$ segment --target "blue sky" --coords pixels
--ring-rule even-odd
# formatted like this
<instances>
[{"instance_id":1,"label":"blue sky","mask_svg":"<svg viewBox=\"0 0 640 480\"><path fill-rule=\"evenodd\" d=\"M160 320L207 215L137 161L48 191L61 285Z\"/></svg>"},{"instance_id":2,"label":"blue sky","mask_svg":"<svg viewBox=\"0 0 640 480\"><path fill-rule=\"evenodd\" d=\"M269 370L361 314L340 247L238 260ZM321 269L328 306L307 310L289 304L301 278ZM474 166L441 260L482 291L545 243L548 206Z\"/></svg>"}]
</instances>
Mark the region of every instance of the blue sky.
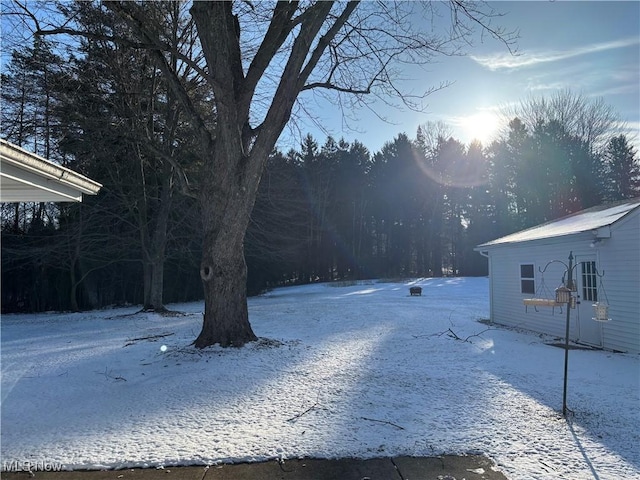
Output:
<instances>
[{"instance_id":1,"label":"blue sky","mask_svg":"<svg viewBox=\"0 0 640 480\"><path fill-rule=\"evenodd\" d=\"M388 118L387 124L372 113L365 111L357 112L356 132L345 129L338 108L315 109L316 117L336 139L343 137L348 141L359 140L373 152L402 132L413 138L418 126L427 122L442 121L450 127L455 138L467 143L477 136L486 145L497 127L495 111L504 105L516 103L531 96L550 96L564 88L591 98L602 97L607 104L611 105L630 128L629 136L637 135L640 127L640 2L532 1L528 2L489 2L492 6L505 15L495 22L508 30L519 29L518 56L512 56L503 44L490 38L478 39L474 45L466 48L467 55L463 57L439 57L432 63L410 75L415 77L415 85L424 89L445 82L453 82L447 88L432 93L427 99L427 112L400 111L379 106L376 112ZM299 126L303 133L312 133L322 144L327 134L309 124ZM285 133L284 144L291 146L289 137Z\"/></svg>"},{"instance_id":2,"label":"blue sky","mask_svg":"<svg viewBox=\"0 0 640 480\"><path fill-rule=\"evenodd\" d=\"M340 107L326 103L318 105L305 99L305 108L325 128L321 129L309 121L300 120L291 122L297 128L285 130L279 142L280 149L299 148L300 136L310 132L322 144L329 132L335 139L359 140L374 153L401 132L415 138L416 128L428 122L443 122L449 126L454 137L467 144L475 137L487 145L499 127L495 112L505 105L517 103L531 96L549 96L564 89L595 99L600 97L617 112L629 128L628 135L640 150L640 1L539 1L496 1L487 3L505 15L493 22L507 30L518 30L520 35L517 43L518 55L513 57L502 43L488 37L475 39L475 44L465 48L467 55L454 57L439 56L426 66L407 69L403 74L413 80L404 85L415 91L423 91L447 82L451 85L427 96L425 112L392 109L378 102L374 113L366 110L346 112L351 117L358 117L346 129ZM448 24L448 16L441 19Z\"/></svg>"}]
</instances>

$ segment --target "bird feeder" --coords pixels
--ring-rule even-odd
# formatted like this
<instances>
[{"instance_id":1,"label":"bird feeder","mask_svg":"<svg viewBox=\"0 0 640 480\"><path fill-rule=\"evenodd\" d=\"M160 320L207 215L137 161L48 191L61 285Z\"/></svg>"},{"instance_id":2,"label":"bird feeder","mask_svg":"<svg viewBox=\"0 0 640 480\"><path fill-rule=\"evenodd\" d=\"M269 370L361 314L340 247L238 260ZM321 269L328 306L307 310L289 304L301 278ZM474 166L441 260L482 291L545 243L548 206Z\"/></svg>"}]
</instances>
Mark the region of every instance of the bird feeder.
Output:
<instances>
[{"instance_id":1,"label":"bird feeder","mask_svg":"<svg viewBox=\"0 0 640 480\"><path fill-rule=\"evenodd\" d=\"M609 307L609 303L603 282L604 270L601 275L596 269L596 273L600 279L599 286L599 292L601 292L601 295L599 295L599 300L605 300L603 301L597 301L593 304L595 316L591 318L595 321L600 322L608 322L612 320L609 317L608 311Z\"/></svg>"},{"instance_id":2,"label":"bird feeder","mask_svg":"<svg viewBox=\"0 0 640 480\"><path fill-rule=\"evenodd\" d=\"M555 290L556 299L556 303L562 304L566 304L570 303L571 299L571 290L563 285L562 285Z\"/></svg>"},{"instance_id":3,"label":"bird feeder","mask_svg":"<svg viewBox=\"0 0 640 480\"><path fill-rule=\"evenodd\" d=\"M605 303L600 302L596 302L593 306L595 311L595 315L592 319L599 322L607 322L611 320L608 315L608 310L609 306Z\"/></svg>"}]
</instances>

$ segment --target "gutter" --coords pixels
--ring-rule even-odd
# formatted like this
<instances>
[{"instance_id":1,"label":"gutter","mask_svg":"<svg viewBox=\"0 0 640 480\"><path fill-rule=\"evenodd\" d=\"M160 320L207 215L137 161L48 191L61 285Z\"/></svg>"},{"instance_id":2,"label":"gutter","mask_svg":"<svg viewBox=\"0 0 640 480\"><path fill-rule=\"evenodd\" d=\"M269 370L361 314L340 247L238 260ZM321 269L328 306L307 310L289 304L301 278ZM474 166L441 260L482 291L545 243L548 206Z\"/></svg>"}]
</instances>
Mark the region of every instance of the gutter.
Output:
<instances>
[{"instance_id":1,"label":"gutter","mask_svg":"<svg viewBox=\"0 0 640 480\"><path fill-rule=\"evenodd\" d=\"M62 184L76 189L85 194L89 194L94 195L98 193L102 185L72 170L53 163L39 156L25 150L10 143L3 139L0 139L0 151L3 163L5 163L43 177L54 180Z\"/></svg>"}]
</instances>

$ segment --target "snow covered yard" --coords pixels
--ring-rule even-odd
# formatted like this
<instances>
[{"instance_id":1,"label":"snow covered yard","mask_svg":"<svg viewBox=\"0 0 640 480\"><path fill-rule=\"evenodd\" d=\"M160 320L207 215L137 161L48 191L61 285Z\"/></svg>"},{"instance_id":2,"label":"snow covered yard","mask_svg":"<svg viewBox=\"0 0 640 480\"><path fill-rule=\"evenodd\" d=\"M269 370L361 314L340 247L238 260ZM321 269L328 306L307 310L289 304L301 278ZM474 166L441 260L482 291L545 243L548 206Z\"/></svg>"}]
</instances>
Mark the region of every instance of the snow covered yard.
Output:
<instances>
[{"instance_id":1,"label":"snow covered yard","mask_svg":"<svg viewBox=\"0 0 640 480\"><path fill-rule=\"evenodd\" d=\"M3 315L1 326L2 393L1 460L61 462L68 469L196 464L302 457L374 457L403 455L430 456L442 453L483 453L492 458L507 476L514 479L615 479L640 477L640 357L601 351L571 350L569 357L568 405L576 414L567 421L561 416L564 350L544 344L550 338L490 326L478 321L489 317L487 278L421 279L404 283L363 282L345 286L318 285L283 288L250 300L250 317L260 341L241 349L210 348L200 352L189 345L200 330L202 303L169 306L185 315L168 317L137 312L137 307L73 314ZM409 285L423 286L423 296L409 296Z\"/></svg>"}]
</instances>

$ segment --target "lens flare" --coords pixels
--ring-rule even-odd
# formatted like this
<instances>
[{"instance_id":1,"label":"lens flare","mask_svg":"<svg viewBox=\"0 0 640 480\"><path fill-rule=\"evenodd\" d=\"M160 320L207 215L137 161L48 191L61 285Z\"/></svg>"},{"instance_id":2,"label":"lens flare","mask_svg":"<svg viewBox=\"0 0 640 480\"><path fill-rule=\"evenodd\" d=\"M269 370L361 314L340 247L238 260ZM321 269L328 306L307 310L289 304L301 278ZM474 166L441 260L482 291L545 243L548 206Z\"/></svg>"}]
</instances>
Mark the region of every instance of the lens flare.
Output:
<instances>
[{"instance_id":1,"label":"lens flare","mask_svg":"<svg viewBox=\"0 0 640 480\"><path fill-rule=\"evenodd\" d=\"M470 155L456 148L449 149L445 147L440 150L435 158L430 161L417 155L414 158L415 164L419 167L423 174L435 182L445 186L450 186L464 188L474 187L484 185L488 182L487 171L487 159L480 155Z\"/></svg>"},{"instance_id":2,"label":"lens flare","mask_svg":"<svg viewBox=\"0 0 640 480\"><path fill-rule=\"evenodd\" d=\"M472 140L477 140L481 142L486 147L493 139L497 132L499 127L499 119L495 114L488 112L481 112L465 117L461 123L465 131Z\"/></svg>"}]
</instances>

